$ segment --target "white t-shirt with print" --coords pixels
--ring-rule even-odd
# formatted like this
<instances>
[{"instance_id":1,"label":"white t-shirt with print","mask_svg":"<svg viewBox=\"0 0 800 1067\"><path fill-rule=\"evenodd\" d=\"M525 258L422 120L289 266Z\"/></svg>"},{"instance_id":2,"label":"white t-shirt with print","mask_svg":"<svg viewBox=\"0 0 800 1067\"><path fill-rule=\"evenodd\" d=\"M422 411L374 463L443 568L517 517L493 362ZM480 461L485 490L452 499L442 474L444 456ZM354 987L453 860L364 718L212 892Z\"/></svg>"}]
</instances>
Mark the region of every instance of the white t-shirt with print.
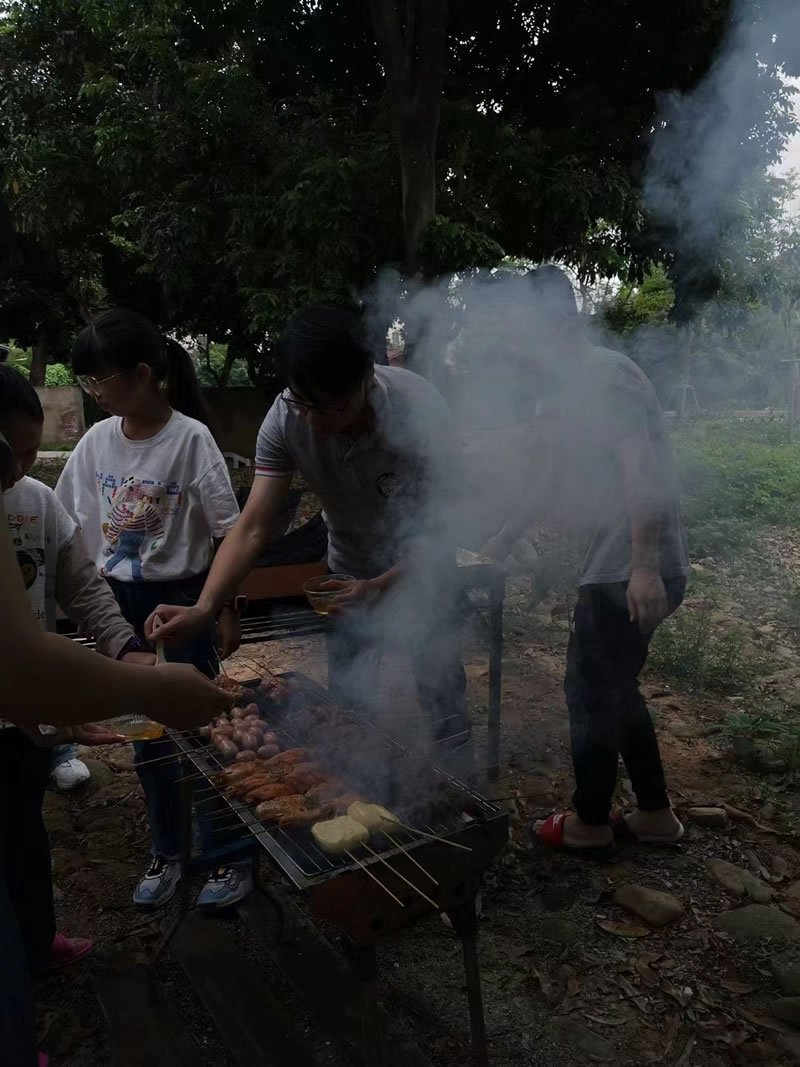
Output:
<instances>
[{"instance_id":1,"label":"white t-shirt with print","mask_svg":"<svg viewBox=\"0 0 800 1067\"><path fill-rule=\"evenodd\" d=\"M168 422L152 439L131 440L124 436L121 417L112 416L92 426L71 454L56 487L57 496L78 523L92 558L103 575L122 581L174 581L201 574L211 565L214 538L222 538L237 521L239 512L226 464L209 430L199 422L174 410Z\"/></svg>"},{"instance_id":2,"label":"white t-shirt with print","mask_svg":"<svg viewBox=\"0 0 800 1067\"><path fill-rule=\"evenodd\" d=\"M75 538L76 524L50 488L34 479L24 476L15 486L3 493L9 531L33 613L42 628L52 632L56 629L56 578L59 553Z\"/></svg>"}]
</instances>

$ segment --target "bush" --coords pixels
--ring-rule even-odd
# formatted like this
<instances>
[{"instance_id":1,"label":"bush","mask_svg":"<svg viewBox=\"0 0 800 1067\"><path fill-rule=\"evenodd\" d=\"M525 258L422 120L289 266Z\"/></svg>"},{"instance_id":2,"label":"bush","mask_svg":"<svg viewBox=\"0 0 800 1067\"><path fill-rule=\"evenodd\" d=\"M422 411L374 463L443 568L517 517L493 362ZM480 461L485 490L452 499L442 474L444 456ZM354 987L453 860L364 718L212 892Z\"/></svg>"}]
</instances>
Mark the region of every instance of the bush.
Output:
<instances>
[{"instance_id":1,"label":"bush","mask_svg":"<svg viewBox=\"0 0 800 1067\"><path fill-rule=\"evenodd\" d=\"M75 379L73 374L71 368L64 364L54 364L47 366L45 374L45 387L53 387L70 386L75 384Z\"/></svg>"},{"instance_id":2,"label":"bush","mask_svg":"<svg viewBox=\"0 0 800 1067\"><path fill-rule=\"evenodd\" d=\"M217 381L214 374L218 375L222 373L227 352L227 345L211 344L208 361L211 366L210 370L203 355L198 356L195 361L196 370L199 383L204 387L217 387ZM250 385L246 362L241 359L234 361L226 387L238 387Z\"/></svg>"}]
</instances>

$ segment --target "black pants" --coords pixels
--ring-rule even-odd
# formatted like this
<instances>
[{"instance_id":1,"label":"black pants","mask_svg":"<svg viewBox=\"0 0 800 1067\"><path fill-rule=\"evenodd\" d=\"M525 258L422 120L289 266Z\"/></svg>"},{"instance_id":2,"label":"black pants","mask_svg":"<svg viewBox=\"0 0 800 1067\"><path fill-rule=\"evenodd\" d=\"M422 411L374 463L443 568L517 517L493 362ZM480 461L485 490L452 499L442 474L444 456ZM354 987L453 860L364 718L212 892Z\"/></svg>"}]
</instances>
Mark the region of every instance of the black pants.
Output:
<instances>
[{"instance_id":1,"label":"black pants","mask_svg":"<svg viewBox=\"0 0 800 1067\"><path fill-rule=\"evenodd\" d=\"M22 731L15 729L0 730L0 1062L15 1067L34 1067L36 1061L34 1015L30 973L47 964L55 932L49 844L42 816L42 801L50 770L51 754L49 750L36 747Z\"/></svg>"},{"instance_id":2,"label":"black pants","mask_svg":"<svg viewBox=\"0 0 800 1067\"><path fill-rule=\"evenodd\" d=\"M589 825L607 825L617 775L618 759L621 754L641 810L657 810L669 806L663 769L653 724L637 680L645 663L652 635L644 635L630 619L626 598L627 583L581 586L567 652L565 694L569 713L572 755L576 786L573 802L578 816ZM671 613L682 601L686 583L683 577L664 581Z\"/></svg>"}]
</instances>

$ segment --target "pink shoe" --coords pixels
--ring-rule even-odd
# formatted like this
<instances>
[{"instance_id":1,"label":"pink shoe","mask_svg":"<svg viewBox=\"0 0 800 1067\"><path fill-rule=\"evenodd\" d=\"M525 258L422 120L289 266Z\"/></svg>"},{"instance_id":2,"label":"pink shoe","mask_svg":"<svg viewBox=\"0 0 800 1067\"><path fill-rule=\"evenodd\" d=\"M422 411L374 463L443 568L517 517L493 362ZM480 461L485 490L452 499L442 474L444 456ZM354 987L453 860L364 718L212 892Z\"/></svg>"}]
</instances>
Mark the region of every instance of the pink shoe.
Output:
<instances>
[{"instance_id":1,"label":"pink shoe","mask_svg":"<svg viewBox=\"0 0 800 1067\"><path fill-rule=\"evenodd\" d=\"M50 969L59 969L73 964L88 955L94 947L92 940L79 938L71 939L61 934L57 934L52 944L50 952Z\"/></svg>"},{"instance_id":2,"label":"pink shoe","mask_svg":"<svg viewBox=\"0 0 800 1067\"><path fill-rule=\"evenodd\" d=\"M45 1054L40 1052L38 1055L38 1067L48 1067L49 1061L49 1057Z\"/></svg>"}]
</instances>

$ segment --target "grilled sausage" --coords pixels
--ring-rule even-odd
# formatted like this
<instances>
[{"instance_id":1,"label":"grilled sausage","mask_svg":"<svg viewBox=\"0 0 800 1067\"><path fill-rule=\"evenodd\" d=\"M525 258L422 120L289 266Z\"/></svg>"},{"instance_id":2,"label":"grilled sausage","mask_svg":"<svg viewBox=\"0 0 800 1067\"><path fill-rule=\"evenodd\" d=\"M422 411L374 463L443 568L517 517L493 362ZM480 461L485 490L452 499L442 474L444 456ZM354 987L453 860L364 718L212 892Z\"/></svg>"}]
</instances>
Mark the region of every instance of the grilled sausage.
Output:
<instances>
[{"instance_id":1,"label":"grilled sausage","mask_svg":"<svg viewBox=\"0 0 800 1067\"><path fill-rule=\"evenodd\" d=\"M215 741L215 746L221 759L227 762L233 760L237 756L239 751L233 741L224 737Z\"/></svg>"},{"instance_id":2,"label":"grilled sausage","mask_svg":"<svg viewBox=\"0 0 800 1067\"><path fill-rule=\"evenodd\" d=\"M257 754L260 759L266 760L278 754L279 750L278 746L273 744L264 744L257 749Z\"/></svg>"},{"instance_id":3,"label":"grilled sausage","mask_svg":"<svg viewBox=\"0 0 800 1067\"><path fill-rule=\"evenodd\" d=\"M244 750L237 753L235 759L237 763L252 762L257 760L257 756L256 753L250 750Z\"/></svg>"}]
</instances>

